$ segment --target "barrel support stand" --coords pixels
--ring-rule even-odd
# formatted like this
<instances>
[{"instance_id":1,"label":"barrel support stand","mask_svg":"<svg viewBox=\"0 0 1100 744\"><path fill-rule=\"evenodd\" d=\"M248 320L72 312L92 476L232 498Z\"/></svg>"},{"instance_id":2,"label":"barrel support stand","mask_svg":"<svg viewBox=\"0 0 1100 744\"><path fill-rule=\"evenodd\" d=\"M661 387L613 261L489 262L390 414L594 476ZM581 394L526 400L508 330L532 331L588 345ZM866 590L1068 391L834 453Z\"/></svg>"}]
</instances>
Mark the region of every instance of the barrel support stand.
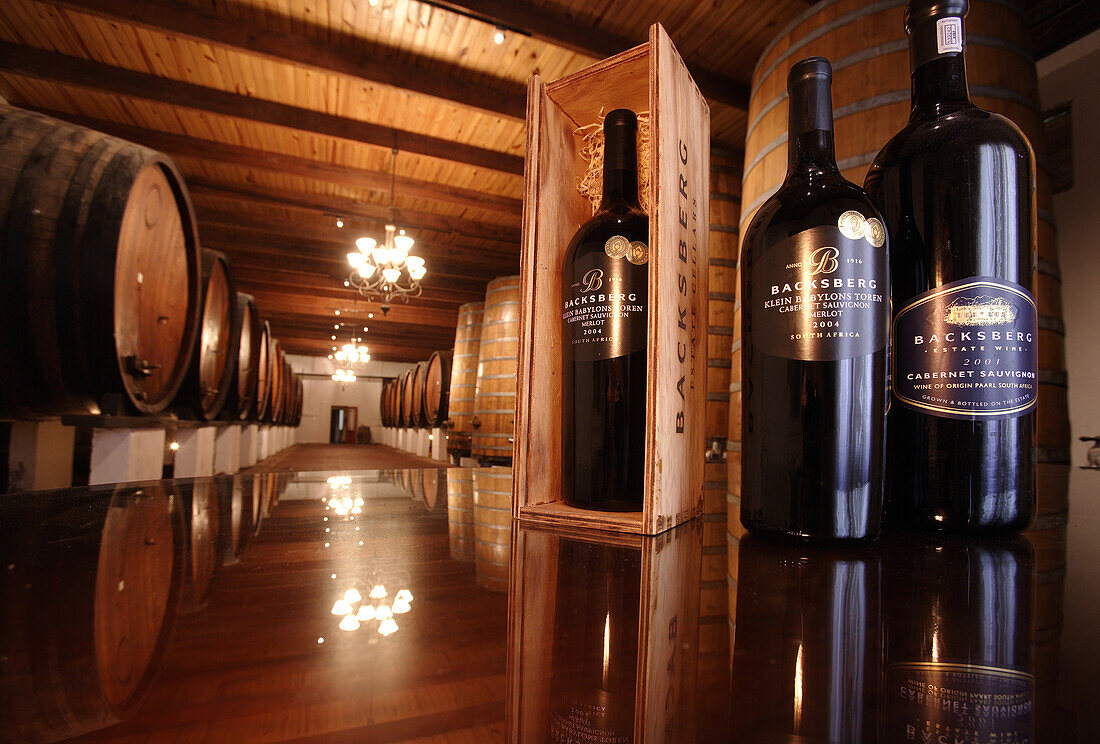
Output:
<instances>
[{"instance_id":1,"label":"barrel support stand","mask_svg":"<svg viewBox=\"0 0 1100 744\"><path fill-rule=\"evenodd\" d=\"M193 477L208 477L214 475L215 443L215 426L201 426L192 428L180 428L177 437L179 448L175 454L174 476L178 478Z\"/></svg>"},{"instance_id":2,"label":"barrel support stand","mask_svg":"<svg viewBox=\"0 0 1100 744\"><path fill-rule=\"evenodd\" d=\"M240 448L240 456L239 463L242 468L250 467L258 461L258 454L259 434L260 426L255 423L244 425L241 431Z\"/></svg>"},{"instance_id":3,"label":"barrel support stand","mask_svg":"<svg viewBox=\"0 0 1100 744\"><path fill-rule=\"evenodd\" d=\"M431 459L443 461L446 460L446 440L443 428L436 427L430 430L431 442L430 455Z\"/></svg>"},{"instance_id":4,"label":"barrel support stand","mask_svg":"<svg viewBox=\"0 0 1100 744\"><path fill-rule=\"evenodd\" d=\"M214 474L233 474L239 471L241 467L242 439L242 424L231 424L230 425L218 427L215 435L214 450Z\"/></svg>"},{"instance_id":5,"label":"barrel support stand","mask_svg":"<svg viewBox=\"0 0 1100 744\"><path fill-rule=\"evenodd\" d=\"M8 491L29 491L71 487L72 477L75 431L73 427L63 425L58 418L42 421L15 422L11 426L11 436L9 448L9 474Z\"/></svg>"},{"instance_id":6,"label":"barrel support stand","mask_svg":"<svg viewBox=\"0 0 1100 744\"><path fill-rule=\"evenodd\" d=\"M162 479L166 434L164 428L95 428L93 432L89 484L93 485Z\"/></svg>"},{"instance_id":7,"label":"barrel support stand","mask_svg":"<svg viewBox=\"0 0 1100 744\"><path fill-rule=\"evenodd\" d=\"M431 434L430 430L426 428L413 429L415 440L415 454L422 457L431 457L431 441L429 438Z\"/></svg>"}]
</instances>

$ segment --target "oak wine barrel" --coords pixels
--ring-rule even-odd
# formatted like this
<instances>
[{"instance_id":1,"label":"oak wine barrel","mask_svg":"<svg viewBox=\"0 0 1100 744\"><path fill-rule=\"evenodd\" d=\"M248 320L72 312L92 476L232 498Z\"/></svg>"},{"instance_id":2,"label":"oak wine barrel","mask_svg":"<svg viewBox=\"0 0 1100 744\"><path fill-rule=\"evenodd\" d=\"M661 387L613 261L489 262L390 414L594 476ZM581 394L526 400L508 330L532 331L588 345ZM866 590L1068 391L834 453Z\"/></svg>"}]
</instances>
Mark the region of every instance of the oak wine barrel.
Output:
<instances>
[{"instance_id":1,"label":"oak wine barrel","mask_svg":"<svg viewBox=\"0 0 1100 744\"><path fill-rule=\"evenodd\" d=\"M16 546L19 556L5 556L20 591L4 597L3 630L0 646L6 664L0 666L0 713L5 721L5 738L29 741L54 741L105 728L127 718L139 708L161 663L181 597L184 572L184 531L179 498L162 484L106 491L93 489L82 503L73 505L69 496L63 508L27 529Z\"/></svg>"},{"instance_id":2,"label":"oak wine barrel","mask_svg":"<svg viewBox=\"0 0 1100 744\"><path fill-rule=\"evenodd\" d=\"M426 381L427 365L427 361L420 361L413 370L412 385L411 418L414 426L421 427L427 425L427 420L424 414L424 398Z\"/></svg>"},{"instance_id":3,"label":"oak wine barrel","mask_svg":"<svg viewBox=\"0 0 1100 744\"><path fill-rule=\"evenodd\" d=\"M274 422L281 411L282 403L283 387L285 383L283 379L284 361L281 345L278 339L272 338L270 343L269 366L270 373L269 378L269 402L263 421Z\"/></svg>"},{"instance_id":4,"label":"oak wine barrel","mask_svg":"<svg viewBox=\"0 0 1100 744\"><path fill-rule=\"evenodd\" d=\"M512 513L511 503L512 485L512 467L493 467L473 469L474 502L473 519L474 524L476 573L478 584L493 591L507 592L510 556Z\"/></svg>"},{"instance_id":5,"label":"oak wine barrel","mask_svg":"<svg viewBox=\"0 0 1100 744\"><path fill-rule=\"evenodd\" d=\"M904 0L868 4L860 0L825 0L812 6L782 30L765 50L754 71L749 108L740 224L745 227L763 201L780 185L786 165L786 74L792 63L807 56L820 55L832 59L837 161L845 177L860 185L872 160L887 140L906 124L910 108L910 77L907 41L903 26ZM1038 473L1038 512L1041 519L1065 521L1068 502L1069 436L1059 266L1050 182L1044 150L1035 65L1029 51L1031 34L1027 17L1017 5L996 0L972 0L966 20L968 84L975 104L1008 117L1026 134L1037 154L1038 267L1036 299L1039 310L1039 384L1037 418ZM740 466L740 387L731 394L729 479L730 529L738 529ZM740 384L740 310L734 327L733 384Z\"/></svg>"},{"instance_id":6,"label":"oak wine barrel","mask_svg":"<svg viewBox=\"0 0 1100 744\"><path fill-rule=\"evenodd\" d=\"M473 489L473 471L469 469L452 468L445 471L447 479L447 507L450 554L456 560L471 563L474 559Z\"/></svg>"},{"instance_id":7,"label":"oak wine barrel","mask_svg":"<svg viewBox=\"0 0 1100 744\"><path fill-rule=\"evenodd\" d=\"M383 426L387 427L391 426L388 405L390 381L383 382L379 400L379 408L381 421Z\"/></svg>"},{"instance_id":8,"label":"oak wine barrel","mask_svg":"<svg viewBox=\"0 0 1100 744\"><path fill-rule=\"evenodd\" d=\"M484 462L510 463L513 446L517 360L519 341L519 306L520 276L508 276L495 279L487 285L478 360L471 442L472 456Z\"/></svg>"},{"instance_id":9,"label":"oak wine barrel","mask_svg":"<svg viewBox=\"0 0 1100 744\"><path fill-rule=\"evenodd\" d=\"M200 331L187 375L177 397L178 405L195 419L208 421L218 417L229 395L239 349L240 331L235 286L228 258L221 252L202 249L202 266Z\"/></svg>"},{"instance_id":10,"label":"oak wine barrel","mask_svg":"<svg viewBox=\"0 0 1100 744\"><path fill-rule=\"evenodd\" d=\"M416 425L412 417L412 409L414 386L414 378L415 368L409 370L401 376L400 421L400 425L404 427L412 427Z\"/></svg>"},{"instance_id":11,"label":"oak wine barrel","mask_svg":"<svg viewBox=\"0 0 1100 744\"><path fill-rule=\"evenodd\" d=\"M442 426L448 415L448 388L451 375L452 351L435 351L428 360L425 374L424 391L424 418L427 426L434 427Z\"/></svg>"},{"instance_id":12,"label":"oak wine barrel","mask_svg":"<svg viewBox=\"0 0 1100 744\"><path fill-rule=\"evenodd\" d=\"M223 564L236 563L246 542L252 517L252 507L251 503L252 491L249 475L236 474L230 477L217 479L218 489L219 554Z\"/></svg>"},{"instance_id":13,"label":"oak wine barrel","mask_svg":"<svg viewBox=\"0 0 1100 744\"><path fill-rule=\"evenodd\" d=\"M230 395L226 403L231 417L241 420L247 419L255 407L258 381L258 370L260 358L260 339L262 332L252 295L237 292L236 299L237 324L239 328L239 338L235 372L230 388Z\"/></svg>"},{"instance_id":14,"label":"oak wine barrel","mask_svg":"<svg viewBox=\"0 0 1100 744\"><path fill-rule=\"evenodd\" d=\"M263 320L260 324L260 332L258 336L258 344L259 348L257 368L257 383L256 402L252 413L251 420L259 421L264 420L270 404L270 397L272 362L272 339L269 321Z\"/></svg>"},{"instance_id":15,"label":"oak wine barrel","mask_svg":"<svg viewBox=\"0 0 1100 744\"><path fill-rule=\"evenodd\" d=\"M200 262L196 226L189 195L175 163L160 153L101 133L7 105L0 107L0 416L11 419L34 418L70 413L157 413L173 401L187 371L199 326Z\"/></svg>"},{"instance_id":16,"label":"oak wine barrel","mask_svg":"<svg viewBox=\"0 0 1100 744\"><path fill-rule=\"evenodd\" d=\"M475 398L477 370L484 306L483 302L462 304L459 309L448 396L448 414L446 418L448 453L457 456L471 456L471 438Z\"/></svg>"}]
</instances>

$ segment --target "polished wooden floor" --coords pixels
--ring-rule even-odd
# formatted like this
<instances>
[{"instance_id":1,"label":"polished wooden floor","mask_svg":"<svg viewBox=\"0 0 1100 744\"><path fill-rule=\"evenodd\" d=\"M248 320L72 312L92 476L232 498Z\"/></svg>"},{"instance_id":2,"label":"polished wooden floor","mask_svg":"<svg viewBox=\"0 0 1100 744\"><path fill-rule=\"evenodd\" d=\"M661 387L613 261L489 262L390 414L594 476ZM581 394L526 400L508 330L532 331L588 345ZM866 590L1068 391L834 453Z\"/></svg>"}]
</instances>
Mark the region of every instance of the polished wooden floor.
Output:
<instances>
[{"instance_id":1,"label":"polished wooden floor","mask_svg":"<svg viewBox=\"0 0 1100 744\"><path fill-rule=\"evenodd\" d=\"M296 444L266 458L243 473L366 470L412 469L447 467L448 463L418 456L382 444Z\"/></svg>"}]
</instances>

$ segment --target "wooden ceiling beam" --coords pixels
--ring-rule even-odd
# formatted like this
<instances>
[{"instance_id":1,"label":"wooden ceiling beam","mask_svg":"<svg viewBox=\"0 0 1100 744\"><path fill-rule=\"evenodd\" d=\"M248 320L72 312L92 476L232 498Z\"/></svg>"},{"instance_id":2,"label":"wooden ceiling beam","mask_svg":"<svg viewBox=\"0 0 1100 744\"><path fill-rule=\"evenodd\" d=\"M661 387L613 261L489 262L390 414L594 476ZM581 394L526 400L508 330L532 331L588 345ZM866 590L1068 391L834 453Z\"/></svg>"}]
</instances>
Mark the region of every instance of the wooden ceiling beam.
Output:
<instances>
[{"instance_id":1,"label":"wooden ceiling beam","mask_svg":"<svg viewBox=\"0 0 1100 744\"><path fill-rule=\"evenodd\" d=\"M338 214L365 219L382 224L392 219L403 228L427 229L512 244L518 247L520 236L519 228L400 208L391 210L381 205L373 205L358 199L333 195L317 194L257 185L242 186L193 177L187 181L190 191L246 200L263 202L318 211L324 214Z\"/></svg>"},{"instance_id":2,"label":"wooden ceiling beam","mask_svg":"<svg viewBox=\"0 0 1100 744\"><path fill-rule=\"evenodd\" d=\"M361 297L357 300L350 296L346 299L319 297L314 294L293 292L281 293L268 290L262 284L247 289L241 288L255 297L259 314L263 317L281 312L320 318L335 318L334 310L340 310L344 317L350 317L351 312L357 318L371 312L375 314L374 322L383 323L389 320L396 322L441 327L456 326L458 317L457 302L452 309L437 307L426 307L413 300L408 303L394 302L386 315L381 314L377 302L365 302Z\"/></svg>"},{"instance_id":3,"label":"wooden ceiling beam","mask_svg":"<svg viewBox=\"0 0 1100 744\"><path fill-rule=\"evenodd\" d=\"M523 210L521 199L399 176L394 179L390 173L355 168L304 158L132 126L106 120L74 114L30 107L44 114L138 143L177 157L187 157L256 169L370 190L388 192L393 188L400 195L422 198L519 216Z\"/></svg>"},{"instance_id":4,"label":"wooden ceiling beam","mask_svg":"<svg viewBox=\"0 0 1100 744\"><path fill-rule=\"evenodd\" d=\"M372 123L215 89L8 42L0 42L0 69L15 74L234 117L251 121L360 142L505 173L523 175L523 157Z\"/></svg>"},{"instance_id":5,"label":"wooden ceiling beam","mask_svg":"<svg viewBox=\"0 0 1100 744\"><path fill-rule=\"evenodd\" d=\"M196 208L201 233L201 229L226 229L251 232L266 235L303 238L331 249L331 256L342 260L347 252L354 249L355 236L362 233L352 229L326 227L319 229L314 225L286 220L269 220L224 210L203 208ZM426 256L444 256L450 259L467 261L472 265L483 265L489 261L518 261L518 247L496 243L482 244L472 244L468 242L434 241L415 236L414 252ZM382 237L381 232L374 237Z\"/></svg>"},{"instance_id":6,"label":"wooden ceiling beam","mask_svg":"<svg viewBox=\"0 0 1100 744\"><path fill-rule=\"evenodd\" d=\"M579 21L566 14L518 0L423 0L429 4L476 18L490 24L499 25L519 31L542 41L591 57L604 58L644 43L645 39L632 39L611 32L590 23ZM689 69L700 90L708 99L747 112L750 92L750 84L688 62Z\"/></svg>"},{"instance_id":7,"label":"wooden ceiling beam","mask_svg":"<svg viewBox=\"0 0 1100 744\"><path fill-rule=\"evenodd\" d=\"M525 115L525 89L523 85L503 78L492 78L475 81L463 76L464 71L458 65L441 70L438 61L432 60L432 69L395 58L395 50L380 53L368 54L347 46L340 47L302 32L287 31L268 25L262 29L178 3L153 0L38 0L45 3L104 18L242 51L363 82L379 83L521 121Z\"/></svg>"},{"instance_id":8,"label":"wooden ceiling beam","mask_svg":"<svg viewBox=\"0 0 1100 744\"><path fill-rule=\"evenodd\" d=\"M370 347L371 361L407 362L414 363L429 358L432 352L439 349L439 347L417 343L413 345L405 343L398 344L380 344ZM306 356L326 356L332 353L330 345L326 346L321 342L310 339L291 336L280 336L273 327L273 335L280 339L280 345L285 353Z\"/></svg>"}]
</instances>

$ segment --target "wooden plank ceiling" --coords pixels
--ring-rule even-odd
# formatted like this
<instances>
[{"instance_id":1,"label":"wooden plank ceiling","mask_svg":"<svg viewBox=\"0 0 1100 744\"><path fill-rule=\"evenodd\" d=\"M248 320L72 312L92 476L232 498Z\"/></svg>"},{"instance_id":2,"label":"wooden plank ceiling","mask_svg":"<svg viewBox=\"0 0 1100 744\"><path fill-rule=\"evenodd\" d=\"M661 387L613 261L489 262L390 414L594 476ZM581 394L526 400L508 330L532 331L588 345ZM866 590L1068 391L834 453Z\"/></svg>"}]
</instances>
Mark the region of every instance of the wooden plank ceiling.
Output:
<instances>
[{"instance_id":1,"label":"wooden plank ceiling","mask_svg":"<svg viewBox=\"0 0 1100 744\"><path fill-rule=\"evenodd\" d=\"M240 290L251 292L288 353L328 354L334 333L343 342L354 324L378 360L417 361L452 345L458 305L482 298L489 279L517 271L522 187L524 83L534 71L551 80L646 39L649 23L664 22L711 102L714 146L733 153L742 151L751 68L770 37L810 4L805 0L702 2L689 0L231 0L5 0L0 6L0 93L12 103L95 128L166 152L178 162L192 194L202 244L229 254ZM428 270L422 297L394 305L387 316L343 286L348 273L345 256L359 235L380 237L389 217L416 239L414 252L425 258ZM494 44L495 26L507 29L503 44Z\"/></svg>"}]
</instances>

